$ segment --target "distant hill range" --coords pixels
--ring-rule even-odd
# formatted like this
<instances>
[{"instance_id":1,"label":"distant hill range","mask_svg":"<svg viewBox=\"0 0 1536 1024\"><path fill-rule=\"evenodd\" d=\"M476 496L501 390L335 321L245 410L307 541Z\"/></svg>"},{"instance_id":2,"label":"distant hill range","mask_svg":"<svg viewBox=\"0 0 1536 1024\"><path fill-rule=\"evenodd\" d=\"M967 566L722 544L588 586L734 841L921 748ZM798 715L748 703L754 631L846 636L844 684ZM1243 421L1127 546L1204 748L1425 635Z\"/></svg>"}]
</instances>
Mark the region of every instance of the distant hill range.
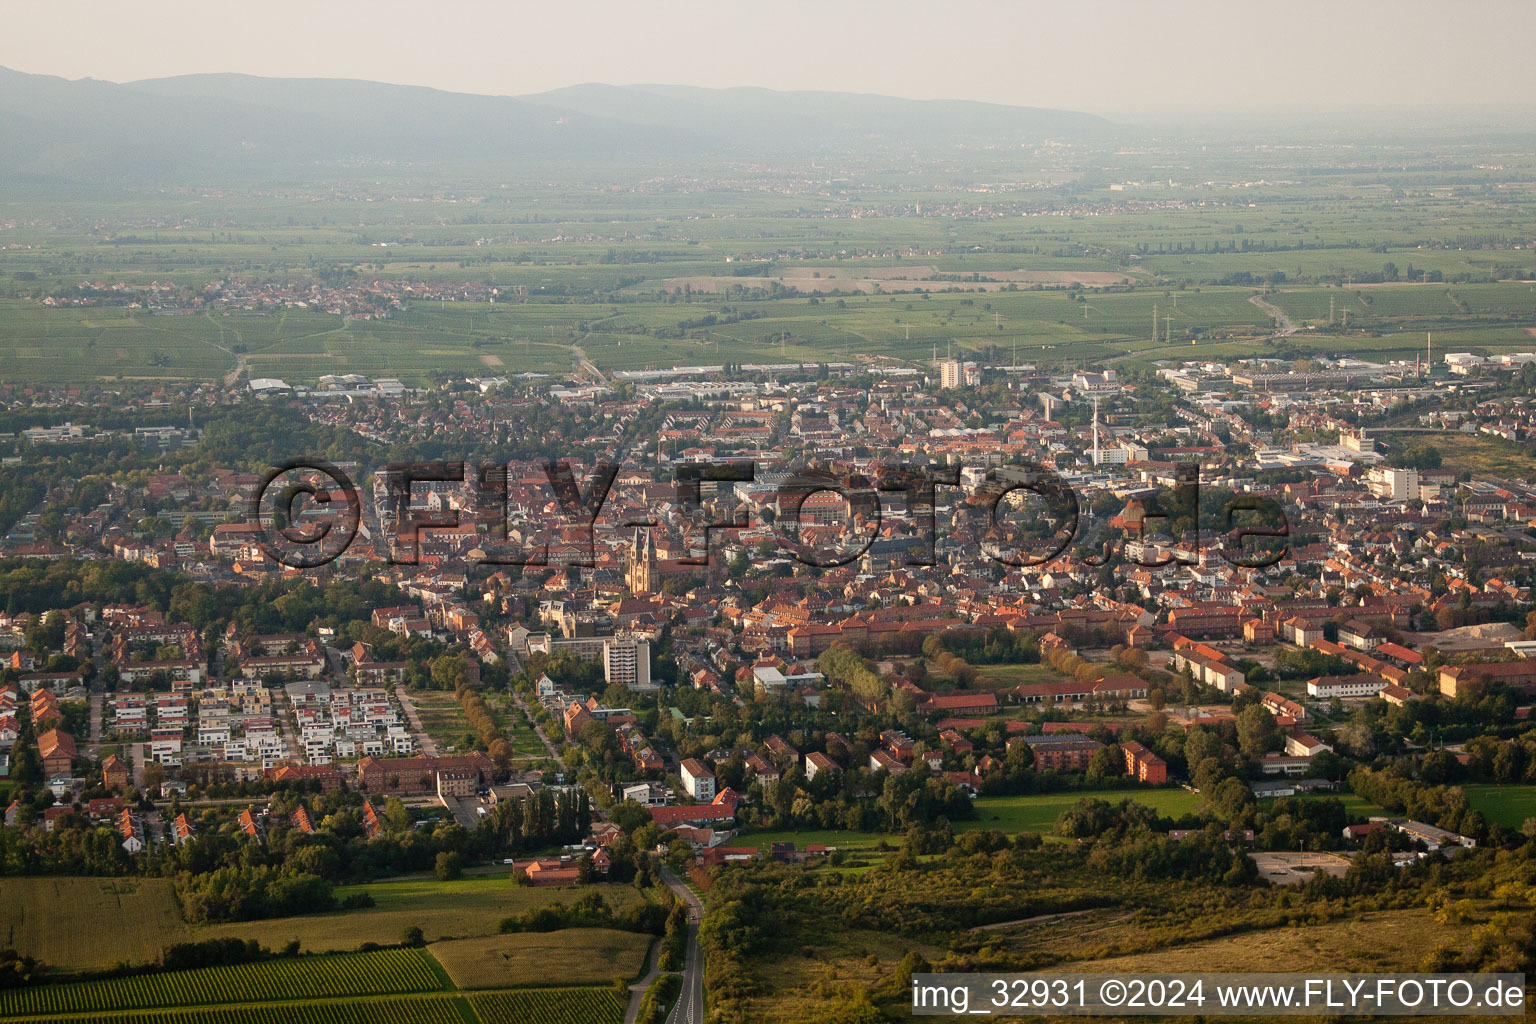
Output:
<instances>
[{"instance_id":1,"label":"distant hill range","mask_svg":"<svg viewBox=\"0 0 1536 1024\"><path fill-rule=\"evenodd\" d=\"M860 94L682 87L582 85L524 97L493 97L353 80L265 78L232 74L196 75L120 84L25 74L0 68L0 179L93 182L185 182L345 176L349 173L484 171L500 168L645 159L764 157L916 148L934 154L964 146L1016 147L1050 140L1087 141L1111 136L1114 125L1083 113L958 101L917 101Z\"/></svg>"}]
</instances>

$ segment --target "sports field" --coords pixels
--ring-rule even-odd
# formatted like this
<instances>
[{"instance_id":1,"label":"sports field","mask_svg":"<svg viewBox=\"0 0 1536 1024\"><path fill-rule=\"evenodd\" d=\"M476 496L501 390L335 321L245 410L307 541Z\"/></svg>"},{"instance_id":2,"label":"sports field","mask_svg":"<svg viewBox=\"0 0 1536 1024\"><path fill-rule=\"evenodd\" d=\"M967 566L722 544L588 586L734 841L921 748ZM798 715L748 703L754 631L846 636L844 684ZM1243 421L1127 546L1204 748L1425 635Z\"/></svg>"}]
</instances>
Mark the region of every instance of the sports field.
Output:
<instances>
[{"instance_id":1,"label":"sports field","mask_svg":"<svg viewBox=\"0 0 1536 1024\"><path fill-rule=\"evenodd\" d=\"M1050 833L1060 815L1083 799L1093 797L1116 803L1123 799L1131 799L1146 805L1165 817L1176 817L1199 810L1200 796L1182 789L1130 789L1123 790L1082 791L979 798L973 802L977 818L953 823L956 832L978 829L995 829L1011 834L1022 832ZM812 844L835 847L841 850L870 849L883 840L893 848L902 842L901 835L834 830L779 830L746 833L733 845L754 845L766 852L773 842L793 841L800 850Z\"/></svg>"},{"instance_id":2,"label":"sports field","mask_svg":"<svg viewBox=\"0 0 1536 1024\"><path fill-rule=\"evenodd\" d=\"M1469 785L1464 787L1467 797L1473 808L1482 813L1489 823L1500 825L1517 830L1521 829L1526 820L1536 818L1536 786L1504 785Z\"/></svg>"},{"instance_id":3,"label":"sports field","mask_svg":"<svg viewBox=\"0 0 1536 1024\"><path fill-rule=\"evenodd\" d=\"M1145 805L1165 817L1175 818L1200 809L1201 796L1180 788L1166 788L1057 793L978 798L974 803L977 814L976 819L955 824L958 832L977 828L998 829L1007 833L1030 832L1049 833L1059 817L1082 799L1092 797L1116 803L1126 798Z\"/></svg>"}]
</instances>

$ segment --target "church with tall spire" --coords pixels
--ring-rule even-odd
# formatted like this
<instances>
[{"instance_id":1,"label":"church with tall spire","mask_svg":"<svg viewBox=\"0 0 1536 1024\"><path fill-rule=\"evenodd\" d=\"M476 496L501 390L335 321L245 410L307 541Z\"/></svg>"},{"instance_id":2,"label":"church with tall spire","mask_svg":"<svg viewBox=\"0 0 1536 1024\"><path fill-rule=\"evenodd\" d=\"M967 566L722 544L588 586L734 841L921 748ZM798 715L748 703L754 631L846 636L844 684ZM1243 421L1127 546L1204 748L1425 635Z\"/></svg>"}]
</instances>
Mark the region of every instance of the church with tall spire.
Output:
<instances>
[{"instance_id":1,"label":"church with tall spire","mask_svg":"<svg viewBox=\"0 0 1536 1024\"><path fill-rule=\"evenodd\" d=\"M659 583L656 550L650 529L643 527L637 527L627 553L626 576L626 585L631 592L637 595L654 593Z\"/></svg>"}]
</instances>

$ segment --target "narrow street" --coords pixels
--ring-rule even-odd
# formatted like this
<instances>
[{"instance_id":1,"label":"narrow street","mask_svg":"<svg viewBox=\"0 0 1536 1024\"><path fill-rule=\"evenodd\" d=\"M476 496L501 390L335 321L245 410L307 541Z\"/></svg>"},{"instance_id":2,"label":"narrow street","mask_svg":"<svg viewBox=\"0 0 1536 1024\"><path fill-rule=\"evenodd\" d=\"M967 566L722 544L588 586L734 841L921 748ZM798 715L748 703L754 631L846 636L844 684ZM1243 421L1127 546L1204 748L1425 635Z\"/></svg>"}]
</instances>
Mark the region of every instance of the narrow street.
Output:
<instances>
[{"instance_id":1,"label":"narrow street","mask_svg":"<svg viewBox=\"0 0 1536 1024\"><path fill-rule=\"evenodd\" d=\"M124 749L131 765L131 773L132 785L142 793L144 789L145 771L145 754L148 744L140 742L125 745Z\"/></svg>"},{"instance_id":2,"label":"narrow street","mask_svg":"<svg viewBox=\"0 0 1536 1024\"><path fill-rule=\"evenodd\" d=\"M420 752L426 756L433 757L438 755L436 743L424 729L414 704L411 700L404 684L397 684L394 691L396 698L400 704L408 724L416 735L420 745Z\"/></svg>"},{"instance_id":3,"label":"narrow street","mask_svg":"<svg viewBox=\"0 0 1536 1024\"><path fill-rule=\"evenodd\" d=\"M665 1024L702 1024L704 1011L703 972L704 967L702 952L698 943L699 924L691 922L689 926L689 938L683 980L683 987L673 1008Z\"/></svg>"},{"instance_id":4,"label":"narrow street","mask_svg":"<svg viewBox=\"0 0 1536 1024\"><path fill-rule=\"evenodd\" d=\"M659 976L659 958L661 947L661 941L655 941L649 954L647 972L640 980L629 987L630 999L625 1016L625 1024L635 1024L646 992L651 985Z\"/></svg>"},{"instance_id":5,"label":"narrow street","mask_svg":"<svg viewBox=\"0 0 1536 1024\"><path fill-rule=\"evenodd\" d=\"M536 736L540 739L552 758L559 762L560 758L558 750L538 725L523 697L515 690L507 691L513 701L527 719Z\"/></svg>"},{"instance_id":6,"label":"narrow street","mask_svg":"<svg viewBox=\"0 0 1536 1024\"><path fill-rule=\"evenodd\" d=\"M683 987L677 1001L667 1019L665 1024L702 1024L704 1013L703 973L704 967L702 951L698 942L699 925L704 917L704 907L699 897L668 868L663 867L661 873L664 881L688 907L689 931L688 945L683 974Z\"/></svg>"},{"instance_id":7,"label":"narrow street","mask_svg":"<svg viewBox=\"0 0 1536 1024\"><path fill-rule=\"evenodd\" d=\"M99 761L103 732L102 721L104 712L105 696L103 692L96 690L92 690L89 700L90 714L90 728L89 739L86 752L91 759Z\"/></svg>"}]
</instances>

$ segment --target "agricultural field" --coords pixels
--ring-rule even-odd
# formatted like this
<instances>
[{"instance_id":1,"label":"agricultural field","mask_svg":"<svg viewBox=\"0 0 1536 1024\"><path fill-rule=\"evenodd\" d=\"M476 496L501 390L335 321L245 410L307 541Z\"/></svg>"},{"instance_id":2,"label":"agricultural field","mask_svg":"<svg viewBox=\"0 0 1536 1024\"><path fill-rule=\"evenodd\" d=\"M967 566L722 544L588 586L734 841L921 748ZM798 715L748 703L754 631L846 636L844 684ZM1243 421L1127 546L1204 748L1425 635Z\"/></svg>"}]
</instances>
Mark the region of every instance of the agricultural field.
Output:
<instances>
[{"instance_id":1,"label":"agricultural field","mask_svg":"<svg viewBox=\"0 0 1536 1024\"><path fill-rule=\"evenodd\" d=\"M312 999L436 991L443 987L433 963L421 949L390 949L364 953L263 962L0 991L0 1016L8 1017L47 1014L250 1002L299 998Z\"/></svg>"},{"instance_id":2,"label":"agricultural field","mask_svg":"<svg viewBox=\"0 0 1536 1024\"><path fill-rule=\"evenodd\" d=\"M198 938L225 937L254 938L269 948L279 948L296 938L306 950L317 952L354 950L366 942L396 942L407 927L420 926L428 942L496 934L502 918L559 901L571 902L576 896L573 890L557 888L533 889L513 886L504 873L489 877L466 878L458 881L412 880L336 889L337 900L355 892L368 892L377 904L365 909L208 926L197 929ZM583 890L600 892L616 911L637 905L643 898L633 887L616 885Z\"/></svg>"},{"instance_id":3,"label":"agricultural field","mask_svg":"<svg viewBox=\"0 0 1536 1024\"><path fill-rule=\"evenodd\" d=\"M1074 294L1059 286L994 292L854 293L835 298L699 293L657 301L647 290L610 305L597 296L574 302L416 304L386 320L352 320L312 311L164 314L109 308L46 309L22 300L0 300L0 374L9 379L61 381L107 378L218 381L241 373L310 382L325 373L358 373L421 382L442 374L570 373L582 354L607 371L727 362L927 361L935 347L986 362L1067 362L1089 359L1220 357L1270 354L1259 338L1271 329L1271 317L1249 301L1252 287L1165 288L1145 284ZM1536 325L1523 284L1379 289L1317 289L1271 296L1277 305L1310 326L1289 341L1305 350L1402 358L1422 349L1422 331L1440 331L1440 350L1505 351L1522 346L1523 327ZM1347 335L1328 333L1328 298L1350 310Z\"/></svg>"},{"instance_id":4,"label":"agricultural field","mask_svg":"<svg viewBox=\"0 0 1536 1024\"><path fill-rule=\"evenodd\" d=\"M192 939L192 930L183 922L171 880L155 878L48 877L8 877L0 887L0 947L9 947L55 967L96 971L124 963L140 963L157 959L165 946Z\"/></svg>"},{"instance_id":5,"label":"agricultural field","mask_svg":"<svg viewBox=\"0 0 1536 1024\"><path fill-rule=\"evenodd\" d=\"M411 696L425 730L437 744L440 751L467 750L466 739L472 746L476 738L462 709L451 693L433 691L421 691ZM548 752L538 739L526 718L508 698L494 693L487 695L487 704L495 721L512 746L515 758L547 758Z\"/></svg>"},{"instance_id":6,"label":"agricultural field","mask_svg":"<svg viewBox=\"0 0 1536 1024\"><path fill-rule=\"evenodd\" d=\"M32 303L0 300L0 375L7 379L53 381L121 377L128 379L204 380L219 379L235 367L235 354L218 346L221 330L208 317L187 315L177 316L136 315L121 309L49 310Z\"/></svg>"},{"instance_id":7,"label":"agricultural field","mask_svg":"<svg viewBox=\"0 0 1536 1024\"><path fill-rule=\"evenodd\" d=\"M1513 277L1536 270L1536 250L1528 244L1533 200L1523 183L1489 188L1498 179L1437 181L1436 169L1402 170L1403 192L1367 173L1337 168L1302 183L1272 183L1240 197L1215 189L1193 204L1159 193L1076 185L1021 198L1008 216L969 218L920 211L953 202L952 186L873 174L848 194L706 185L686 196L530 182L481 192L472 223L455 200L403 201L386 188L363 205L318 194L306 200L250 194L48 201L52 221L29 224L23 199L0 200L0 220L16 217L0 282L0 379L57 382L102 379L237 382L244 376L281 376L297 383L344 371L424 383L450 375L571 374L584 357L606 371L729 362L850 361L924 365L937 349L995 365L1016 360L1060 367L1102 358L1143 365L1152 360L1306 352L1410 359L1434 331L1437 351L1501 352L1529 349L1536 320L1536 286ZM106 304L45 306L86 284L142 288L154 282L195 293L235 278L275 285L409 283L400 307L375 320L295 303L159 310ZM167 221L202 216L226 226L219 232L86 231L80 223ZM1301 328L1277 350L1270 314L1248 300L1260 292ZM1033 216L1064 203L1103 206L1105 216ZM910 213L878 217L849 216L868 205L894 204ZM1212 175L1228 173L1233 156L1199 156Z\"/></svg>"},{"instance_id":8,"label":"agricultural field","mask_svg":"<svg viewBox=\"0 0 1536 1024\"><path fill-rule=\"evenodd\" d=\"M6 1019L44 1024L96 1024L104 1020L132 1024L533 1024L621 1024L624 1010L609 988L562 988L488 991L464 995L445 993L368 996L337 1000L282 1001L164 1009L136 1010L113 1014L27 1016Z\"/></svg>"},{"instance_id":9,"label":"agricultural field","mask_svg":"<svg viewBox=\"0 0 1536 1024\"><path fill-rule=\"evenodd\" d=\"M650 936L605 928L579 928L540 933L516 933L434 943L428 948L458 989L476 989L544 985L604 985L616 978L630 979L642 973L651 941Z\"/></svg>"},{"instance_id":10,"label":"agricultural field","mask_svg":"<svg viewBox=\"0 0 1536 1024\"><path fill-rule=\"evenodd\" d=\"M107 1019L132 1024L521 1024L619 1024L623 1011L609 985L615 976L634 977L643 971L651 936L599 929L438 942L426 949L391 948L358 953L304 957L184 971L0 990L0 1019L79 1024ZM476 989L472 995L457 994L456 989Z\"/></svg>"},{"instance_id":11,"label":"agricultural field","mask_svg":"<svg viewBox=\"0 0 1536 1024\"><path fill-rule=\"evenodd\" d=\"M466 716L452 693L433 691L419 691L411 695L411 701L415 706L423 728L437 744L440 752L449 753L464 745L467 738L471 748L475 738Z\"/></svg>"},{"instance_id":12,"label":"agricultural field","mask_svg":"<svg viewBox=\"0 0 1536 1024\"><path fill-rule=\"evenodd\" d=\"M1425 283L1369 284L1341 287L1294 289L1284 288L1271 294L1267 299L1290 315L1296 323L1327 327L1331 307L1334 326L1378 330L1390 325L1401 330L1435 330L1480 325L1496 326L1507 322L1528 322L1536 302L1536 290L1527 282L1504 282L1471 284Z\"/></svg>"},{"instance_id":13,"label":"agricultural field","mask_svg":"<svg viewBox=\"0 0 1536 1024\"><path fill-rule=\"evenodd\" d=\"M624 1018L624 1007L620 1005L609 988L564 988L560 989L534 989L470 994L466 1000L481 1024L619 1024Z\"/></svg>"},{"instance_id":14,"label":"agricultural field","mask_svg":"<svg viewBox=\"0 0 1536 1024\"><path fill-rule=\"evenodd\" d=\"M138 1011L112 1015L54 1016L15 1019L35 1021L39 1024L100 1024L103 1020L126 1024L455 1024L462 1021L466 1024L523 1024L518 1018L474 1017L463 996L437 995L288 1003L276 1002L263 1004Z\"/></svg>"}]
</instances>

